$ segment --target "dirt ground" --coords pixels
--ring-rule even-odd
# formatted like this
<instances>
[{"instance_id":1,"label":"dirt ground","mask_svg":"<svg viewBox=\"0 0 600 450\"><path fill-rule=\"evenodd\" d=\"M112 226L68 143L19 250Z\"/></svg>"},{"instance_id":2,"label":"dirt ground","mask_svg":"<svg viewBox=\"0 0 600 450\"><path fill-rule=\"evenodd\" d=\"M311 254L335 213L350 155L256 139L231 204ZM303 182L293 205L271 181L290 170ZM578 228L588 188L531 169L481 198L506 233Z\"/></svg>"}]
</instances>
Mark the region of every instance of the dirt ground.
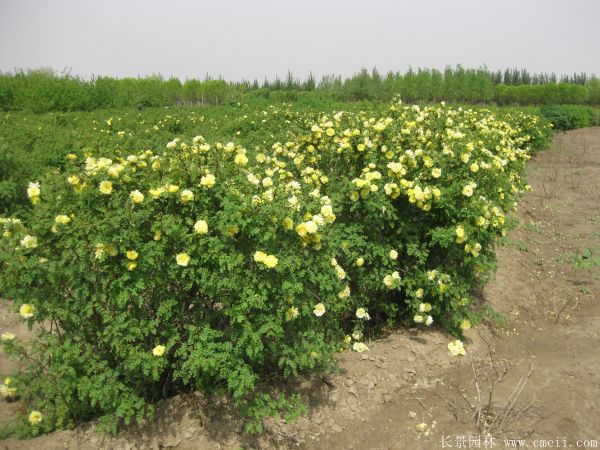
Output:
<instances>
[{"instance_id":1,"label":"dirt ground","mask_svg":"<svg viewBox=\"0 0 600 450\"><path fill-rule=\"evenodd\" d=\"M182 395L160 403L156 421L131 428L112 438L97 435L91 424L26 441L10 439L0 442L0 448L9 449L217 449L270 448L384 450L458 448L509 448L542 446L539 440L551 440L545 447L600 448L600 353L595 346L600 344L600 269L574 269L573 258L588 248L600 253L600 128L589 128L555 135L551 148L539 154L530 164L528 179L534 190L522 198L516 216L519 223L498 248L498 269L494 279L483 292L482 299L508 319L501 325L489 323L467 331L467 357L450 357L446 346L451 337L438 330L405 330L369 344L372 351L360 354L347 351L339 355L340 373L303 379L295 386L311 404L310 413L290 424L269 422L267 435L257 439L241 434L242 423L225 400L210 403L198 394ZM0 310L0 328L25 337L27 332L4 301ZM8 420L16 405L0 402L0 423ZM12 368L0 354L0 374Z\"/></svg>"}]
</instances>

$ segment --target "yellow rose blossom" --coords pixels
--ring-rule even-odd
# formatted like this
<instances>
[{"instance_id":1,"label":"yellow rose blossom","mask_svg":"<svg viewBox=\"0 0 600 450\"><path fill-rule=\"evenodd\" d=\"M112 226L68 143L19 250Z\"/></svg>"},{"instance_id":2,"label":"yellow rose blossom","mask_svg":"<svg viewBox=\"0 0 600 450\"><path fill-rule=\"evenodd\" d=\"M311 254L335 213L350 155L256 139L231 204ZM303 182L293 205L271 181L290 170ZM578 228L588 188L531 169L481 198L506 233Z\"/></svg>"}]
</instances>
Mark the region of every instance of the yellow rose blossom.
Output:
<instances>
[{"instance_id":1,"label":"yellow rose blossom","mask_svg":"<svg viewBox=\"0 0 600 450\"><path fill-rule=\"evenodd\" d=\"M32 411L29 415L28 419L29 423L35 426L42 422L43 418L43 416L41 412L37 411Z\"/></svg>"},{"instance_id":2,"label":"yellow rose blossom","mask_svg":"<svg viewBox=\"0 0 600 450\"><path fill-rule=\"evenodd\" d=\"M34 316L35 310L35 306L30 304L24 304L20 306L19 313L22 318L27 319L31 318Z\"/></svg>"},{"instance_id":3,"label":"yellow rose blossom","mask_svg":"<svg viewBox=\"0 0 600 450\"><path fill-rule=\"evenodd\" d=\"M324 315L326 311L326 308L324 304L323 303L319 303L314 306L314 308L313 313L318 317L320 317Z\"/></svg>"},{"instance_id":4,"label":"yellow rose blossom","mask_svg":"<svg viewBox=\"0 0 600 450\"><path fill-rule=\"evenodd\" d=\"M419 306L419 311L422 312L430 312L432 308L431 304L429 303L421 303Z\"/></svg>"},{"instance_id":5,"label":"yellow rose blossom","mask_svg":"<svg viewBox=\"0 0 600 450\"><path fill-rule=\"evenodd\" d=\"M190 190L183 190L180 194L180 198L182 203L185 203L190 202L194 200L194 193Z\"/></svg>"},{"instance_id":6,"label":"yellow rose blossom","mask_svg":"<svg viewBox=\"0 0 600 450\"><path fill-rule=\"evenodd\" d=\"M208 233L208 225L206 221L204 220L198 220L194 225L194 230L196 234L198 234L202 235Z\"/></svg>"},{"instance_id":7,"label":"yellow rose blossom","mask_svg":"<svg viewBox=\"0 0 600 450\"><path fill-rule=\"evenodd\" d=\"M6 342L13 341L15 338L16 337L14 333L10 332L4 332L3 334L2 332L1 338L2 342Z\"/></svg>"},{"instance_id":8,"label":"yellow rose blossom","mask_svg":"<svg viewBox=\"0 0 600 450\"><path fill-rule=\"evenodd\" d=\"M235 156L234 162L238 165L244 165L248 163L248 159L245 154L239 153Z\"/></svg>"},{"instance_id":9,"label":"yellow rose blossom","mask_svg":"<svg viewBox=\"0 0 600 450\"><path fill-rule=\"evenodd\" d=\"M55 217L55 222L58 224L64 225L68 224L71 220L71 219L69 216L65 215L59 215Z\"/></svg>"},{"instance_id":10,"label":"yellow rose blossom","mask_svg":"<svg viewBox=\"0 0 600 450\"><path fill-rule=\"evenodd\" d=\"M41 193L40 184L36 182L30 182L27 189L27 194L30 200L34 205L38 203L39 202Z\"/></svg>"},{"instance_id":11,"label":"yellow rose blossom","mask_svg":"<svg viewBox=\"0 0 600 450\"><path fill-rule=\"evenodd\" d=\"M297 307L292 306L286 311L285 316L286 320L289 321L290 321L298 317L299 315L299 311Z\"/></svg>"},{"instance_id":12,"label":"yellow rose blossom","mask_svg":"<svg viewBox=\"0 0 600 450\"><path fill-rule=\"evenodd\" d=\"M102 181L99 185L99 189L102 194L106 195L110 195L113 191L113 187L112 182L105 180L106 181Z\"/></svg>"},{"instance_id":13,"label":"yellow rose blossom","mask_svg":"<svg viewBox=\"0 0 600 450\"><path fill-rule=\"evenodd\" d=\"M278 263L278 259L273 255L267 255L263 262L268 268L272 268L276 267Z\"/></svg>"},{"instance_id":14,"label":"yellow rose blossom","mask_svg":"<svg viewBox=\"0 0 600 450\"><path fill-rule=\"evenodd\" d=\"M155 357L160 357L164 355L165 353L166 347L163 345L158 345L153 348L152 352Z\"/></svg>"},{"instance_id":15,"label":"yellow rose blossom","mask_svg":"<svg viewBox=\"0 0 600 450\"><path fill-rule=\"evenodd\" d=\"M179 266L186 267L188 264L190 260L190 256L186 253L180 253L176 255L176 262Z\"/></svg>"},{"instance_id":16,"label":"yellow rose blossom","mask_svg":"<svg viewBox=\"0 0 600 450\"><path fill-rule=\"evenodd\" d=\"M294 224L292 219L288 217L286 217L283 221L283 225L284 229L288 230L292 230Z\"/></svg>"},{"instance_id":17,"label":"yellow rose blossom","mask_svg":"<svg viewBox=\"0 0 600 450\"><path fill-rule=\"evenodd\" d=\"M459 340L455 340L455 341L449 343L448 346L448 351L449 349L451 355L456 356L464 356L466 353L463 343Z\"/></svg>"},{"instance_id":18,"label":"yellow rose blossom","mask_svg":"<svg viewBox=\"0 0 600 450\"><path fill-rule=\"evenodd\" d=\"M355 342L353 345L353 350L359 353L361 353L365 351L368 351L369 349L367 345L361 342Z\"/></svg>"},{"instance_id":19,"label":"yellow rose blossom","mask_svg":"<svg viewBox=\"0 0 600 450\"><path fill-rule=\"evenodd\" d=\"M138 252L134 250L130 250L126 252L126 258L132 261L137 259L138 257Z\"/></svg>"},{"instance_id":20,"label":"yellow rose blossom","mask_svg":"<svg viewBox=\"0 0 600 450\"><path fill-rule=\"evenodd\" d=\"M212 188L215 184L216 183L216 179L214 175L210 174L205 174L207 175L202 176L200 181L200 185L208 188Z\"/></svg>"},{"instance_id":21,"label":"yellow rose blossom","mask_svg":"<svg viewBox=\"0 0 600 450\"><path fill-rule=\"evenodd\" d=\"M355 262L356 266L361 267L363 266L365 261L364 262L364 258L361 257L355 260L357 261Z\"/></svg>"},{"instance_id":22,"label":"yellow rose blossom","mask_svg":"<svg viewBox=\"0 0 600 450\"><path fill-rule=\"evenodd\" d=\"M135 190L130 193L130 201L131 199L132 203L137 204L142 203L144 199L144 195L138 190Z\"/></svg>"},{"instance_id":23,"label":"yellow rose blossom","mask_svg":"<svg viewBox=\"0 0 600 450\"><path fill-rule=\"evenodd\" d=\"M25 248L28 249L32 249L37 247L38 246L38 242L37 237L29 235L25 235L20 241L20 245Z\"/></svg>"}]
</instances>

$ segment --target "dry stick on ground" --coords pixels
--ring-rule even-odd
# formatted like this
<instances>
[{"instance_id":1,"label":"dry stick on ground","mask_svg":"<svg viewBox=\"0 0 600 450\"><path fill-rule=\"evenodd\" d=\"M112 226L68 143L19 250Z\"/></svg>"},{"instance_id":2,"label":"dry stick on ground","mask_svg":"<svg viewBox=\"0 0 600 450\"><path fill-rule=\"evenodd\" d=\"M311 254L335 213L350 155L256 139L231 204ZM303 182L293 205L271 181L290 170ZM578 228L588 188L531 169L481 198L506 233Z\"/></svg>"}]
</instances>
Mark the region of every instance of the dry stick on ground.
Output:
<instances>
[{"instance_id":1,"label":"dry stick on ground","mask_svg":"<svg viewBox=\"0 0 600 450\"><path fill-rule=\"evenodd\" d=\"M417 401L428 413L431 416L429 417L433 417L433 416L430 410L423 404L419 398L415 397L412 398Z\"/></svg>"},{"instance_id":2,"label":"dry stick on ground","mask_svg":"<svg viewBox=\"0 0 600 450\"><path fill-rule=\"evenodd\" d=\"M468 353L468 354L471 364L474 380L475 385L477 393L477 400L478 398L477 407L475 413L476 417L476 421L478 428L482 428L480 426L481 410L481 392L479 386L478 377L475 368L473 359L470 353Z\"/></svg>"},{"instance_id":3,"label":"dry stick on ground","mask_svg":"<svg viewBox=\"0 0 600 450\"><path fill-rule=\"evenodd\" d=\"M531 376L533 372L532 366L530 363L528 374L520 379L515 388L508 398L507 403L502 413L498 416L496 418L492 424L492 426L500 419L497 429L500 430L504 422L513 408L517 400L526 384L528 380Z\"/></svg>"}]
</instances>

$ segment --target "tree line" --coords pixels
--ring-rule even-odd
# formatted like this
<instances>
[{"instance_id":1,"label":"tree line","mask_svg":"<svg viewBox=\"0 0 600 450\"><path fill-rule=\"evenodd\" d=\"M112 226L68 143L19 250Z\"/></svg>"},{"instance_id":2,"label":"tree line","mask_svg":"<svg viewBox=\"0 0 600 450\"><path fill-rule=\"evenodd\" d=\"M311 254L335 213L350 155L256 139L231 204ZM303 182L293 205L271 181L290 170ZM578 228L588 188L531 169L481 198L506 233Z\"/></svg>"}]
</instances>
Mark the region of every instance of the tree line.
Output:
<instances>
[{"instance_id":1,"label":"tree line","mask_svg":"<svg viewBox=\"0 0 600 450\"><path fill-rule=\"evenodd\" d=\"M397 95L407 102L434 102L441 101L506 105L583 104L600 105L600 81L596 76L583 73L566 75L540 73L532 74L523 69L508 69L504 71L490 71L485 68L448 67L442 71L434 69L410 69L405 72L389 72L383 75L377 71L364 69L347 78L337 75L325 75L318 81L312 73L302 81L290 72L283 78L277 77L273 80L230 82L214 78L180 80L176 78L165 79L159 75L134 78L116 78L103 76L87 79L46 69L0 73L0 110L27 110L35 112L89 110L104 108L215 105L230 101L239 101L241 97L262 98L271 101L325 100L346 101L386 101Z\"/></svg>"}]
</instances>

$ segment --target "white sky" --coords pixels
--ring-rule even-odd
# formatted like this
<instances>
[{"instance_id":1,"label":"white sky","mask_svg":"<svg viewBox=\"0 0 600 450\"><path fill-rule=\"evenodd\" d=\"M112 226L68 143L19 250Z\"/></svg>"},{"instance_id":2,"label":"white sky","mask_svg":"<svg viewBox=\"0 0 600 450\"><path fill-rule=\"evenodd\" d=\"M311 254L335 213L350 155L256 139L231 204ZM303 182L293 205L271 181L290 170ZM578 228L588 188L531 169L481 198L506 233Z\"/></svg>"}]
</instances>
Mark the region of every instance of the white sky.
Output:
<instances>
[{"instance_id":1,"label":"white sky","mask_svg":"<svg viewBox=\"0 0 600 450\"><path fill-rule=\"evenodd\" d=\"M362 67L405 71L409 66L433 68L462 64L466 67L477 67L486 64L489 68L524 67L533 72L541 71L562 73L583 72L600 74L600 0L428 0L414 1L392 0L214 0L0 0L0 71L44 67L62 70L66 68L73 74L88 76L92 75L133 76L159 73L166 77L173 75L180 78L212 76L235 80L283 76L289 71L303 78L311 71L317 76L332 73L348 76Z\"/></svg>"}]
</instances>

